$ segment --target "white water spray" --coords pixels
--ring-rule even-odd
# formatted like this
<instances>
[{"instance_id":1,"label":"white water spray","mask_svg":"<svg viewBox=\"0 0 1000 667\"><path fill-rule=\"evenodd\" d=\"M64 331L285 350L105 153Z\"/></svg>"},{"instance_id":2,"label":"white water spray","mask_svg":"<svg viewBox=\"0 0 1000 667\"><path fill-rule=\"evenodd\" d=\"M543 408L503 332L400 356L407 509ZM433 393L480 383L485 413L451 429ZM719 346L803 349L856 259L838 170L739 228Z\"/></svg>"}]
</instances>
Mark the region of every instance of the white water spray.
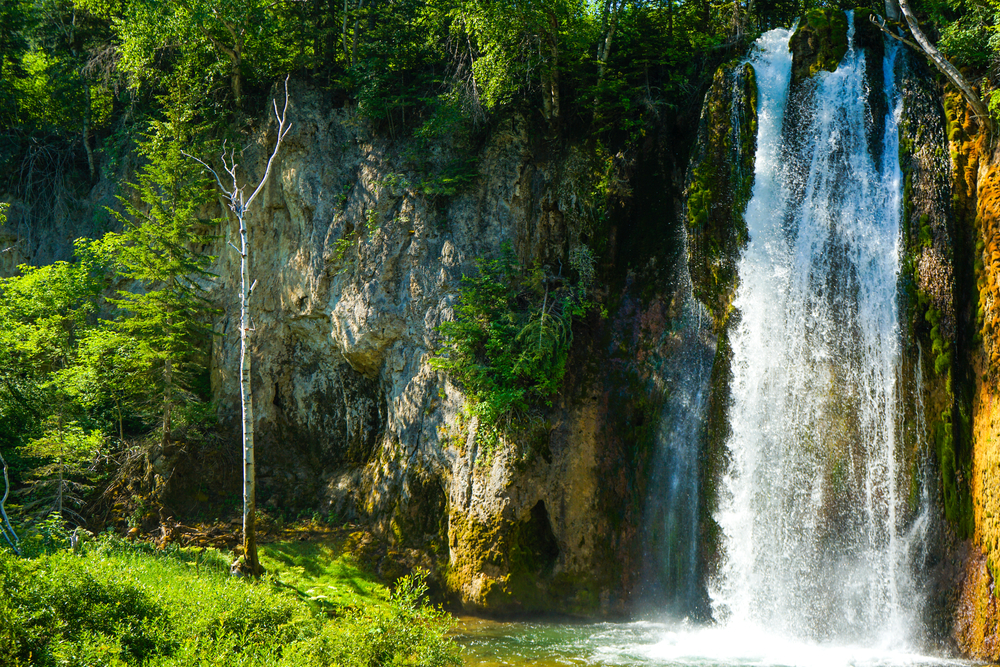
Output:
<instances>
[{"instance_id":1,"label":"white water spray","mask_svg":"<svg viewBox=\"0 0 1000 667\"><path fill-rule=\"evenodd\" d=\"M914 536L899 417L901 352L897 281L900 259L901 176L898 160L898 123L902 104L894 83L895 45L886 45L886 63L866 63L864 52L853 45L854 17L849 15L849 49L836 72L817 74L810 109L786 109L791 69L787 30L774 30L762 36L751 62L757 73L759 124L753 195L745 214L751 240L739 264L739 286L734 304L740 316L732 336L731 457L716 518L723 532L723 560L711 593L715 618L732 625L759 627L791 637L880 645L906 645L916 624L920 604L907 562ZM879 164L871 157L866 136L865 67L883 67L888 108Z\"/></svg>"}]
</instances>

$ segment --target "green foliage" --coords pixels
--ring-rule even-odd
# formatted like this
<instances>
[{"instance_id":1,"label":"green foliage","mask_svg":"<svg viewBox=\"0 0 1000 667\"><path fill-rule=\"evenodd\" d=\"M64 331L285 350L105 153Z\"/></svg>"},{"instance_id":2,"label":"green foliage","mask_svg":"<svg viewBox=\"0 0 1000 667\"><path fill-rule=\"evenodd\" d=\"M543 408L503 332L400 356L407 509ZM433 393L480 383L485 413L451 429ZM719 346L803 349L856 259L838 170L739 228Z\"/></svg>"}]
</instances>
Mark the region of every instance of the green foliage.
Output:
<instances>
[{"instance_id":1,"label":"green foliage","mask_svg":"<svg viewBox=\"0 0 1000 667\"><path fill-rule=\"evenodd\" d=\"M148 160L133 188L141 206L123 198L125 214L114 213L125 227L122 233L109 232L97 242L81 244L81 252L100 258L123 278L138 282L142 290L120 290L113 302L124 313L110 325L112 331L98 339L88 339L84 359L90 362L89 377L79 378L75 385L82 394L96 382L98 386L118 375L124 381L104 399L112 402L118 412L120 429L123 404L136 404L131 388L139 389L140 377L163 396L161 412L165 438L170 430L172 409L177 402L186 403L200 398L189 391L198 386L207 365L203 355L212 334L207 318L213 311L205 295L205 285L212 277L206 270L213 258L200 251L211 239L211 232L218 220L203 219L199 212L213 200L213 187L198 164L181 153L192 137L184 107L174 108L166 121L153 123L146 142L139 149Z\"/></svg>"},{"instance_id":2,"label":"green foliage","mask_svg":"<svg viewBox=\"0 0 1000 667\"><path fill-rule=\"evenodd\" d=\"M76 422L64 423L61 416L53 415L46 420L41 437L31 440L19 453L24 456L42 459L46 462L30 472L31 482L27 489L34 499L23 507L25 512L40 506L44 515L53 512L59 517L68 516L84 521L77 510L82 508L87 493L92 490L91 479L94 473L91 465L102 448L103 437L99 430L88 433Z\"/></svg>"},{"instance_id":3,"label":"green foliage","mask_svg":"<svg viewBox=\"0 0 1000 667\"><path fill-rule=\"evenodd\" d=\"M323 613L314 614L293 585L271 578L258 583L230 578L227 561L214 551L204 554L189 550L158 551L143 545L130 545L106 534L87 544L78 555L60 547L39 552L31 559L16 559L9 551L0 550L0 650L4 664L59 665L178 665L215 664L259 666L394 665L437 667L459 664L457 648L444 634L451 627L448 615L423 603L425 588L421 575L404 578L390 597L355 598L339 619L327 620ZM351 579L336 580L339 587L352 588Z\"/></svg>"},{"instance_id":4,"label":"green foliage","mask_svg":"<svg viewBox=\"0 0 1000 667\"><path fill-rule=\"evenodd\" d=\"M118 215L124 231L109 233L97 241L77 240L75 261L40 267L22 266L18 276L0 279L0 447L12 453L20 480L31 494L23 510L46 513L53 506L68 518L81 519L77 513L102 470L84 468L72 453L88 448L91 461L102 433L115 433L121 443L129 436L144 436L156 425L165 439L175 426L206 421L207 411L196 407L207 400L207 351L210 347L210 307L203 288L212 278L206 271L211 258L203 252L216 221L203 219L200 213L212 200L212 190L197 164L181 155L181 145L190 146L195 130L184 104L175 104L164 121L153 122L140 150L147 161L138 176L134 198L123 199L124 213ZM109 285L119 285L117 297L105 300Z\"/></svg>"},{"instance_id":5,"label":"green foliage","mask_svg":"<svg viewBox=\"0 0 1000 667\"><path fill-rule=\"evenodd\" d=\"M57 262L43 268L20 266L21 275L0 280L0 447L6 448L24 444L28 439L40 436L43 421L58 408L66 411L66 401L54 376L75 363L75 350L79 341L96 323L95 313L100 284L92 267L84 263Z\"/></svg>"},{"instance_id":6,"label":"green foliage","mask_svg":"<svg viewBox=\"0 0 1000 667\"><path fill-rule=\"evenodd\" d=\"M584 245L571 254L571 263L578 275L576 283L549 273L545 267L536 266L524 276L510 245L506 244L499 259L477 261L477 275L463 277L453 319L438 326L443 344L431 362L433 367L446 372L465 389L470 413L479 419L478 437L487 450L494 448L502 435L525 423L538 406L551 404L553 395L560 389L573 340L572 327L574 320L582 317L594 306L587 295L594 273L593 256Z\"/></svg>"},{"instance_id":7,"label":"green foliage","mask_svg":"<svg viewBox=\"0 0 1000 667\"><path fill-rule=\"evenodd\" d=\"M162 652L168 648L169 622L164 611L147 592L131 583L115 577L106 569L96 572L81 566L81 562L66 551L28 561L13 558L6 552L0 551L0 613L6 621L0 629L0 651L16 664L54 665L59 664L87 664L79 660L84 654L92 660L103 643L105 656L118 658L121 662L104 662L91 664L138 664L142 657Z\"/></svg>"},{"instance_id":8,"label":"green foliage","mask_svg":"<svg viewBox=\"0 0 1000 667\"><path fill-rule=\"evenodd\" d=\"M442 639L452 626L451 617L441 610L422 604L427 590L424 573L419 570L398 580L387 605L372 605L360 613L350 614L335 626L331 624L315 639L307 644L306 650L310 664L335 665L342 667L402 667L406 665L419 665L423 667L436 667L457 666L462 664L457 646Z\"/></svg>"}]
</instances>

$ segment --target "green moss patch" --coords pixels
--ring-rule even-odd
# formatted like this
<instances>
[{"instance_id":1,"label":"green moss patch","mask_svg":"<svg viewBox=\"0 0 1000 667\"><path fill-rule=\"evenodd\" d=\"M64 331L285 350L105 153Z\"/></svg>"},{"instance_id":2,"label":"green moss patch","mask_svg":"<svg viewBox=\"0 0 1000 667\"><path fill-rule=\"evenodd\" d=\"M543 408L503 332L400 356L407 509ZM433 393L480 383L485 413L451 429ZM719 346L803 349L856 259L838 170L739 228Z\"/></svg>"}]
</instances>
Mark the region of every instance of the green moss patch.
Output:
<instances>
[{"instance_id":1,"label":"green moss patch","mask_svg":"<svg viewBox=\"0 0 1000 667\"><path fill-rule=\"evenodd\" d=\"M752 192L757 131L757 88L754 69L748 64L727 64L718 69L704 103L697 146L686 190L686 217L689 239L689 263L696 296L711 312L718 332L728 317L737 282L736 261L740 251L748 241L748 232L744 217Z\"/></svg>"},{"instance_id":2,"label":"green moss patch","mask_svg":"<svg viewBox=\"0 0 1000 667\"><path fill-rule=\"evenodd\" d=\"M792 76L792 85L821 71L835 71L848 49L847 36L847 18L842 10L826 7L809 9L802 19L798 28L790 40L789 45L793 55Z\"/></svg>"}]
</instances>

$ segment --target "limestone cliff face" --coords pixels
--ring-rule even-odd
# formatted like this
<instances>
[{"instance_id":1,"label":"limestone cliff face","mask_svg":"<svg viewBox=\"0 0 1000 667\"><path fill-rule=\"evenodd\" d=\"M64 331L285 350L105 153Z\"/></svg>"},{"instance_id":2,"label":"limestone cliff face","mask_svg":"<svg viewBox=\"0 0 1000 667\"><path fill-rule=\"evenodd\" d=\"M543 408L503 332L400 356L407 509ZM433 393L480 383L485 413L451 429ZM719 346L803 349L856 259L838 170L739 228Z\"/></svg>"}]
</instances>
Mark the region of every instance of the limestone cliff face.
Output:
<instances>
[{"instance_id":1,"label":"limestone cliff face","mask_svg":"<svg viewBox=\"0 0 1000 667\"><path fill-rule=\"evenodd\" d=\"M1000 615L995 588L1000 552L1000 451L997 444L1000 433L1000 392L996 383L1000 366L1000 302L998 286L1000 274L1000 153L981 132L974 117L957 94L950 92L944 101L949 123L949 135L955 192L954 203L960 222L969 232L967 267L969 286L965 313L969 326L970 347L967 358L971 396L971 455L965 459L961 473L971 488L972 511L970 519L973 529L970 542L962 553L963 575L954 627L954 636L961 650L970 657L995 661L1000 658Z\"/></svg>"},{"instance_id":2,"label":"limestone cliff face","mask_svg":"<svg viewBox=\"0 0 1000 667\"><path fill-rule=\"evenodd\" d=\"M626 215L603 216L591 194L607 167L586 144L548 140L518 115L501 123L473 157L475 179L456 195L436 196L406 154L422 148L415 142L392 142L346 111L324 108L318 96L305 89L292 91L291 129L260 207L250 215L254 327L251 343L259 486L264 507L308 507L369 523L384 542L386 571L421 563L436 571L439 585L466 609L496 613L551 610L586 614L623 612L638 568L635 554L651 425L656 421L656 361L669 354L672 287L634 280L637 274L654 275L677 256L662 240L632 253L643 215L669 239L670 210L656 212L662 200L635 205L622 178L605 179L605 189L622 192ZM579 322L565 388L546 417L543 435L481 457L474 436L477 424L463 413L463 392L428 363L439 341L434 327L451 317L462 275L475 272L474 259L497 257L503 242L511 242L523 265L546 264L553 274L568 269L568 252L584 243L592 244L611 282L599 290L610 315ZM214 299L225 308L213 354L213 384L222 416L236 429L238 409L237 257L220 242ZM260 134L247 168L260 175L274 127ZM457 148L446 144L428 148L430 164L456 158ZM666 163L661 143L650 142L646 161ZM622 157L610 159L611 173L626 173L631 168ZM658 185L657 196L671 206L669 177Z\"/></svg>"},{"instance_id":3,"label":"limestone cliff face","mask_svg":"<svg viewBox=\"0 0 1000 667\"><path fill-rule=\"evenodd\" d=\"M390 578L418 565L432 570L432 585L467 610L491 613L554 611L591 615L624 613L640 576L640 536L650 457L666 382L660 368L678 346L675 264L684 259L678 234L684 170L696 118L667 119L640 141L613 155L585 137L553 137L538 120L515 114L497 121L472 148L453 137L393 139L347 109L332 109L315 90L293 85L288 134L268 185L250 216L253 332L250 337L260 508L311 512L362 523L374 538L357 545ZM564 385L531 441L517 442L488 457L480 453L460 388L428 363L440 342L435 327L452 316L462 275L475 273L476 258L495 258L509 241L523 267L544 266L551 275L566 275L571 251L586 244L593 251L601 280L594 295L608 315L593 314L574 325L574 344ZM239 461L238 258L226 243L236 237L235 222L229 219L211 253L218 257L208 289L219 309L212 358L212 384L227 443L218 451L191 454L182 446L151 454L157 470L169 482L161 491L166 515L214 509L199 488L229 478L235 491ZM134 154L103 161L101 181L58 184L48 200L40 187L14 203L0 237L0 275L11 275L22 262L41 264L71 257L73 239L116 227L104 206L113 206L138 169ZM274 139L274 127L265 123L241 159L247 182L260 177Z\"/></svg>"}]
</instances>

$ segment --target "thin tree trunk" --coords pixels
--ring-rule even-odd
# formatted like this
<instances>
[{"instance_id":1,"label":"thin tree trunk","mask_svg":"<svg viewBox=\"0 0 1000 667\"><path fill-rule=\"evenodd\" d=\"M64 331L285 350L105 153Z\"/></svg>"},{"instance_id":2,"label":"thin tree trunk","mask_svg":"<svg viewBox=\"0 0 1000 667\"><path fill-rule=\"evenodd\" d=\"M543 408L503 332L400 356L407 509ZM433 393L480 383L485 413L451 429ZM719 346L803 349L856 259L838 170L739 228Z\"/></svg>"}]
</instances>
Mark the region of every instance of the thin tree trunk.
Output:
<instances>
[{"instance_id":1,"label":"thin tree trunk","mask_svg":"<svg viewBox=\"0 0 1000 667\"><path fill-rule=\"evenodd\" d=\"M560 113L559 68L558 60L559 58L559 26L558 19L553 12L549 12L548 16L550 24L550 33L548 37L550 57L550 81L551 111L554 120L558 120Z\"/></svg>"},{"instance_id":2,"label":"thin tree trunk","mask_svg":"<svg viewBox=\"0 0 1000 667\"><path fill-rule=\"evenodd\" d=\"M63 473L64 463L64 456L60 455L57 459L58 475L57 502L58 513L61 519L63 512L63 483L64 477ZM63 418L60 413L57 424L59 441L62 448L61 452L65 452L66 443L63 425Z\"/></svg>"},{"instance_id":3,"label":"thin tree trunk","mask_svg":"<svg viewBox=\"0 0 1000 667\"><path fill-rule=\"evenodd\" d=\"M609 26L599 52L598 63L598 84L602 83L606 72L606 68L610 53L613 39L616 28L617 21L615 19Z\"/></svg>"},{"instance_id":4,"label":"thin tree trunk","mask_svg":"<svg viewBox=\"0 0 1000 667\"><path fill-rule=\"evenodd\" d=\"M197 26L202 35L210 41L217 50L226 55L230 59L231 71L231 87L237 107L242 105L242 79L241 75L242 53L245 41L244 30L238 29L235 25L221 19L219 19L230 33L233 39L233 48L227 47L218 40L201 25Z\"/></svg>"},{"instance_id":5,"label":"thin tree trunk","mask_svg":"<svg viewBox=\"0 0 1000 667\"><path fill-rule=\"evenodd\" d=\"M2 466L5 485L5 490L2 498L0 498L0 532L16 554L20 556L21 552L19 548L19 540L15 532L5 511L4 505L9 494L10 486L8 474L8 468L5 460L0 453L0 466Z\"/></svg>"},{"instance_id":6,"label":"thin tree trunk","mask_svg":"<svg viewBox=\"0 0 1000 667\"><path fill-rule=\"evenodd\" d=\"M354 64L350 62L351 57L351 53L348 42L347 29L349 21L349 11L348 0L344 0L342 31L342 42L345 58L348 62L348 66Z\"/></svg>"},{"instance_id":7,"label":"thin tree trunk","mask_svg":"<svg viewBox=\"0 0 1000 667\"><path fill-rule=\"evenodd\" d=\"M185 154L199 162L212 173L221 191L225 193L239 223L240 247L230 244L240 255L241 282L240 303L240 378L244 466L243 544L244 552L242 569L237 562L233 568L257 578L263 572L258 558L255 535L255 481L254 424L252 404L251 363L247 348L247 339L252 326L248 303L255 283L251 283L248 264L249 243L245 217L253 202L263 189L267 182L282 141L291 127L287 124L288 90L288 80L286 76L284 106L279 114L276 99L273 103L275 117L278 123L276 144L267 163L265 173L249 198L244 200L243 188L238 185L235 149L228 156L223 152L223 166L232 179L232 189L224 187L216 171L199 158Z\"/></svg>"},{"instance_id":8,"label":"thin tree trunk","mask_svg":"<svg viewBox=\"0 0 1000 667\"><path fill-rule=\"evenodd\" d=\"M260 576L261 570L256 547L255 534L255 471L254 448L254 422L253 417L250 356L247 352L247 338L250 328L249 300L251 285L249 279L247 230L244 215L239 215L240 229L241 284L240 345L241 372L240 377L243 439L244 488L243 501L244 562L250 574L255 577Z\"/></svg>"},{"instance_id":9,"label":"thin tree trunk","mask_svg":"<svg viewBox=\"0 0 1000 667\"><path fill-rule=\"evenodd\" d=\"M926 55L954 86L960 90L987 132L992 135L992 122L988 111L976 91L955 66L951 64L927 38L922 31L916 18L909 5L907 0L898 0L899 7L914 38Z\"/></svg>"},{"instance_id":10,"label":"thin tree trunk","mask_svg":"<svg viewBox=\"0 0 1000 667\"><path fill-rule=\"evenodd\" d=\"M61 456L58 461L58 477L57 500L57 510L61 518L63 511L63 461Z\"/></svg>"},{"instance_id":11,"label":"thin tree trunk","mask_svg":"<svg viewBox=\"0 0 1000 667\"><path fill-rule=\"evenodd\" d=\"M96 163L94 153L89 140L91 121L91 106L92 102L91 98L90 89L83 77L82 73L77 70L81 80L84 92L85 102L85 108L83 116L82 141L86 154L90 179L92 183L96 181L97 175Z\"/></svg>"},{"instance_id":12,"label":"thin tree trunk","mask_svg":"<svg viewBox=\"0 0 1000 667\"><path fill-rule=\"evenodd\" d=\"M164 384L162 423L162 430L161 445L168 445L172 421L172 375L173 371L171 358L168 354L164 362ZM168 318L168 327L170 324L170 319Z\"/></svg>"}]
</instances>

